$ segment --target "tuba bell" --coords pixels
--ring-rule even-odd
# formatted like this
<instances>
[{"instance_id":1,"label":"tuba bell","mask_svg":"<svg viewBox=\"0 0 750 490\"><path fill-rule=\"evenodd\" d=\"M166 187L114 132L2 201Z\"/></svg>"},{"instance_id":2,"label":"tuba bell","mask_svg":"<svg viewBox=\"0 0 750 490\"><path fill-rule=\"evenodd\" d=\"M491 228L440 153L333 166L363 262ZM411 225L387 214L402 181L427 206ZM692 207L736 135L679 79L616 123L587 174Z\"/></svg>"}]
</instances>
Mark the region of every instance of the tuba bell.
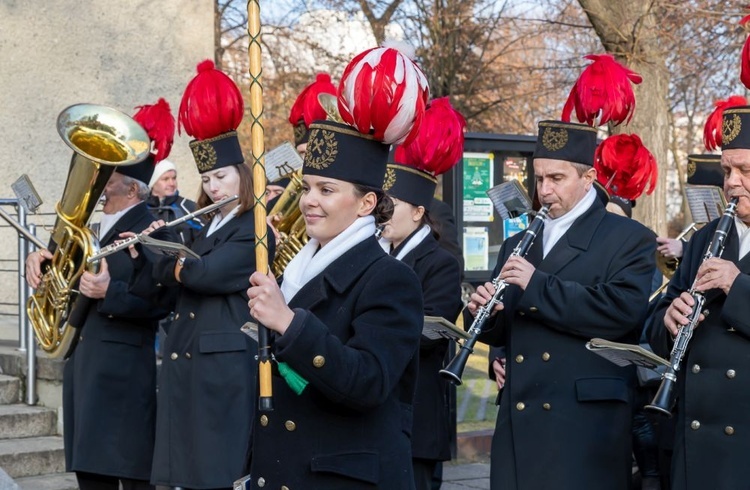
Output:
<instances>
[{"instance_id":1,"label":"tuba bell","mask_svg":"<svg viewBox=\"0 0 750 490\"><path fill-rule=\"evenodd\" d=\"M64 141L74 151L62 196L55 209L57 218L51 233L50 251L54 253L39 286L27 302L27 312L40 347L53 358L68 355L75 336L74 326L67 324L70 310L77 293L74 289L85 270L98 272L98 263L86 267L86 259L100 250L98 240L87 225L110 177L117 167L135 164L147 158L150 152L150 140L144 129L130 117L112 108L90 104L79 104L68 107L57 118L57 130Z\"/></svg>"}]
</instances>

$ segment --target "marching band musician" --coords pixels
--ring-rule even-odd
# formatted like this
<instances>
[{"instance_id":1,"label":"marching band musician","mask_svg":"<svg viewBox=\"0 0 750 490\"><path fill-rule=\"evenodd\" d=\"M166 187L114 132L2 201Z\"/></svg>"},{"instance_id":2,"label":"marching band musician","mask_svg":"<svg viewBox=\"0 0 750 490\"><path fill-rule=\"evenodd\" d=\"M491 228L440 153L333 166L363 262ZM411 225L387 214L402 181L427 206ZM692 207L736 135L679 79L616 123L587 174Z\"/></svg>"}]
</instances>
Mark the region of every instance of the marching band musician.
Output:
<instances>
[{"instance_id":1,"label":"marching band musician","mask_svg":"<svg viewBox=\"0 0 750 490\"><path fill-rule=\"evenodd\" d=\"M156 407L156 365L153 345L158 320L169 313L151 301L128 292L128 283L134 272L132 262L126 252L121 251L102 259L99 273L83 272L79 286L81 296L77 299L71 315L82 319L71 323L82 326L77 346L64 366L63 383L63 412L66 470L75 472L80 490L145 490L154 488L149 482L153 453ZM144 127L158 150L141 163L118 167L107 183L103 195L105 200L99 233L101 246L112 244L126 232L139 233L154 220L145 203L155 162L168 156L174 132L174 119L166 102L162 98L154 106L141 106L134 119ZM28 255L26 262L26 277L32 287L38 287L41 263L52 256L44 250ZM175 239L171 234L166 233L159 238Z\"/></svg>"},{"instance_id":2,"label":"marching band musician","mask_svg":"<svg viewBox=\"0 0 750 490\"><path fill-rule=\"evenodd\" d=\"M454 321L463 306L461 298L461 273L458 262L452 254L439 245L429 210L436 187L436 176L452 168L462 158L465 121L445 97L431 101L427 108L417 136L411 144L399 146L395 153L396 164L389 164L383 188L394 203L393 217L386 224L380 241L386 252L410 266L421 280L425 315L442 317ZM414 423L412 431L412 458L416 490L430 490L437 467L451 458L450 444L452 439L448 382L439 376L439 370L443 368L449 344L448 339L432 340L422 337L420 341L419 360L419 373L414 405Z\"/></svg>"},{"instance_id":3,"label":"marching band musician","mask_svg":"<svg viewBox=\"0 0 750 490\"><path fill-rule=\"evenodd\" d=\"M252 176L250 168L245 164L236 131L243 117L244 105L240 91L230 78L214 68L213 62L206 60L198 65L198 73L184 91L179 114L179 123L194 139L190 145L203 184L197 203L200 208L236 194L240 200L227 204L212 215L191 246L191 250L200 257L164 257L153 265L153 271L144 267L133 287L148 295L148 288L140 285L150 282L155 288L177 289L174 321L166 338L164 360L160 372L152 482L156 485L176 486L185 489L229 489L246 471L255 401L254 386L257 366L253 359L259 347L239 329L251 318L246 306L246 280L255 268ZM145 234L164 226L163 220L151 223ZM153 274L153 281L144 281L144 277ZM268 252L273 257L273 243Z\"/></svg>"},{"instance_id":4,"label":"marching band musician","mask_svg":"<svg viewBox=\"0 0 750 490\"><path fill-rule=\"evenodd\" d=\"M509 285L478 340L506 348L505 383L502 391L491 455L491 488L495 490L535 490L543 488L629 489L631 481L631 393L635 372L615 365L585 349L586 342L593 337L633 342L645 317L654 262L655 242L650 231L635 221L607 212L595 189L596 171L593 166L597 131L588 125L571 123L563 113L563 121L541 121L533 161L536 189L541 204L549 207L549 218L526 257L509 256L524 234L520 233L503 242L493 277L498 275ZM612 79L622 78L628 89L633 73L618 65L607 67L603 63L617 64L611 57L593 57ZM473 294L467 308L472 315L493 296L494 286L488 282ZM592 114L602 115L601 125L610 118L619 123L628 117L598 107ZM586 120L584 111L577 111L578 118Z\"/></svg>"},{"instance_id":5,"label":"marching band musician","mask_svg":"<svg viewBox=\"0 0 750 490\"><path fill-rule=\"evenodd\" d=\"M713 221L697 231L686 245L683 258L654 314L651 343L656 353L669 358L672 342L681 327L686 324L694 303L688 291L695 280L695 289L706 297L702 318L694 332L690 345L677 376L677 419L672 460L672 490L711 488L721 490L743 488L750 480L750 471L743 457L750 448L747 414L750 405L750 386L743 370L750 359L750 279L750 260L747 255L750 241L750 163L750 105L723 110L723 125L716 126L722 151L723 188L727 199L739 197L734 225L727 236L722 256L703 261L703 257L714 234L719 220Z\"/></svg>"},{"instance_id":6,"label":"marching band musician","mask_svg":"<svg viewBox=\"0 0 750 490\"><path fill-rule=\"evenodd\" d=\"M274 411L256 415L251 466L251 488L330 489L414 489L409 436L412 428L412 406L417 373L417 354L423 321L422 298L418 279L408 267L385 254L375 239L376 223L389 220L393 204L382 191L389 143L407 138L424 109L428 94L425 78L413 62L392 48L374 48L358 55L345 70L340 93L352 89L355 100L339 97L339 106L349 110L344 123L325 121L313 122L303 169L303 193L300 202L310 240L286 268L280 290L274 278L256 272L250 277L249 304L252 315L272 331L275 360L273 382ZM371 95L368 81L374 69L383 76L371 89L382 92L380 98ZM389 116L378 121L368 117L375 111ZM368 107L372 100L389 100L387 105ZM351 114L363 115L364 126L351 119ZM404 76L400 84L393 73L398 69Z\"/></svg>"}]
</instances>

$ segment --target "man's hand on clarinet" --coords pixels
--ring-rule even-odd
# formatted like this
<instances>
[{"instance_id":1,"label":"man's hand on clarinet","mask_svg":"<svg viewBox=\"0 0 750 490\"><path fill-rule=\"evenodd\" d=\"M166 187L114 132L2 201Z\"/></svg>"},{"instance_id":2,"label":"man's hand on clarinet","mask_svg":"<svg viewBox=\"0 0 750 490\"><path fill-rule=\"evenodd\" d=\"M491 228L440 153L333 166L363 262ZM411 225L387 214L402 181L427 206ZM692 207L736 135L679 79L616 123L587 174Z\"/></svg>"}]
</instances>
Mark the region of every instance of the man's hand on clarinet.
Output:
<instances>
[{"instance_id":1,"label":"man's hand on clarinet","mask_svg":"<svg viewBox=\"0 0 750 490\"><path fill-rule=\"evenodd\" d=\"M506 283L518 286L523 290L526 289L535 271L535 267L523 257L517 256L510 256L501 270L501 277Z\"/></svg>"},{"instance_id":2,"label":"man's hand on clarinet","mask_svg":"<svg viewBox=\"0 0 750 490\"><path fill-rule=\"evenodd\" d=\"M478 309L489 302L494 294L495 288L491 282L489 282L479 286L474 293L471 294L469 304L468 302L467 307L472 316L476 316ZM499 302L493 309L493 314L498 311L501 311L504 307L503 303Z\"/></svg>"},{"instance_id":3,"label":"man's hand on clarinet","mask_svg":"<svg viewBox=\"0 0 750 490\"><path fill-rule=\"evenodd\" d=\"M40 249L29 254L26 259L25 264L25 275L26 281L33 289L37 289L41 281L43 274L41 268L44 261L53 259L52 253L45 249Z\"/></svg>"},{"instance_id":4,"label":"man's hand on clarinet","mask_svg":"<svg viewBox=\"0 0 750 490\"><path fill-rule=\"evenodd\" d=\"M667 329L673 338L677 336L679 329L688 324L689 320L688 318L692 311L695 302L692 296L688 292L683 292L680 296L675 298L665 312L664 321L665 328ZM704 320L704 314L699 315L699 322Z\"/></svg>"}]
</instances>

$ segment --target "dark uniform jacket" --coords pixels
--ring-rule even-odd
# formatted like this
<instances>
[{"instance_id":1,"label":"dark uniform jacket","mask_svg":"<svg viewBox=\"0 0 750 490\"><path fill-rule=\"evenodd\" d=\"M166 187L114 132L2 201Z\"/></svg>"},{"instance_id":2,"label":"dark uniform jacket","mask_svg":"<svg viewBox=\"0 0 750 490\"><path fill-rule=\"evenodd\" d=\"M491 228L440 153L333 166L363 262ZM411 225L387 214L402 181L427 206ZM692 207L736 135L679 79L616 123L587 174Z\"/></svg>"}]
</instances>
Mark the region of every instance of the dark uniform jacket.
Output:
<instances>
[{"instance_id":1,"label":"dark uniform jacket","mask_svg":"<svg viewBox=\"0 0 750 490\"><path fill-rule=\"evenodd\" d=\"M728 235L722 258L736 263L741 272L726 296L720 289L705 292L707 316L694 331L687 353L678 372L678 397L672 472L672 489L693 489L732 490L750 487L750 466L746 462L750 449L750 269L750 253L738 262L739 240L734 226ZM672 343L663 322L666 309L681 292L689 290L718 223L716 219L695 234L687 245L683 258L653 318L652 345L657 353L668 358Z\"/></svg>"},{"instance_id":2,"label":"dark uniform jacket","mask_svg":"<svg viewBox=\"0 0 750 490\"><path fill-rule=\"evenodd\" d=\"M156 404L156 380L154 344L157 321L169 312L158 308L150 301L128 292L128 283L133 273L133 262L126 249L106 257L111 279L105 298L97 300L79 297L75 307L83 321L77 347L64 367L63 398L66 467L68 471L79 471L147 481L150 477L153 451ZM102 246L110 244L124 231L140 232L154 220L144 203L140 203L125 213L101 241Z\"/></svg>"},{"instance_id":3,"label":"dark uniform jacket","mask_svg":"<svg viewBox=\"0 0 750 490\"><path fill-rule=\"evenodd\" d=\"M414 404L414 424L412 434L412 455L416 458L445 461L451 459L450 446L452 434L450 421L449 384L439 374L439 370L443 368L449 340L430 340L422 337L420 342L419 361L419 373ZM416 247L404 256L402 261L411 267L417 275L422 286L424 306L424 315L443 317L449 321L454 322L462 307L459 266L454 256L439 245L438 241L430 234Z\"/></svg>"},{"instance_id":4,"label":"dark uniform jacket","mask_svg":"<svg viewBox=\"0 0 750 490\"><path fill-rule=\"evenodd\" d=\"M153 195L148 198L147 204L156 218L169 222L187 215L196 210L196 203L175 193L174 195L164 198L160 198ZM187 246L191 245L200 231L203 225L200 219L196 218L175 226L174 231L180 242Z\"/></svg>"},{"instance_id":5,"label":"dark uniform jacket","mask_svg":"<svg viewBox=\"0 0 750 490\"><path fill-rule=\"evenodd\" d=\"M320 274L303 286L289 303L296 315L284 335L275 337L275 358L285 362L310 383L300 395L295 394L274 369L273 384L274 411L256 415L251 472L253 489L282 488L313 490L410 489L414 487L409 436L412 428L412 403L417 374L417 355L423 320L422 296L418 281L411 269L385 254L373 236L355 246L333 262Z\"/></svg>"},{"instance_id":6,"label":"dark uniform jacket","mask_svg":"<svg viewBox=\"0 0 750 490\"><path fill-rule=\"evenodd\" d=\"M174 307L175 316L165 342L164 356L159 379L157 427L152 483L190 488L226 488L246 473L251 427L256 405L255 386L257 344L240 331L240 327L251 319L247 303L248 278L255 269L254 220L252 211L232 219L208 237L206 226L190 248L202 258L186 260L180 276L179 296ZM165 259L154 266L154 280L165 286L177 286L174 276L175 259ZM269 260L274 256L271 248Z\"/></svg>"},{"instance_id":7,"label":"dark uniform jacket","mask_svg":"<svg viewBox=\"0 0 750 490\"><path fill-rule=\"evenodd\" d=\"M490 322L491 329L479 339L494 345L505 345L507 354L507 379L501 394L497 423L492 446L491 488L497 490L592 489L629 489L631 477L631 388L634 383L633 369L619 367L586 349L585 343L593 337L637 343L636 331L644 321L654 263L655 243L650 231L635 221L606 212L598 199L565 233L542 261L542 233L538 237L526 258L537 267L526 290L510 285L504 294L504 309ZM495 276L523 235L519 234L503 243Z\"/></svg>"}]
</instances>

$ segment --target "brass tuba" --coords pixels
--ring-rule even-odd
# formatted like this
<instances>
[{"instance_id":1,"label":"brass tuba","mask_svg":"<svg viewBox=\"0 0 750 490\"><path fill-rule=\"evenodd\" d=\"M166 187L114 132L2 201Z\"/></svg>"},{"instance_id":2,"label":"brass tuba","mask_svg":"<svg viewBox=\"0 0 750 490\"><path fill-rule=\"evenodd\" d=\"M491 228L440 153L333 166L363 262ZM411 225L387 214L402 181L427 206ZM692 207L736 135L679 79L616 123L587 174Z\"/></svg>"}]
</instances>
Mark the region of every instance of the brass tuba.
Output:
<instances>
[{"instance_id":1,"label":"brass tuba","mask_svg":"<svg viewBox=\"0 0 750 490\"><path fill-rule=\"evenodd\" d=\"M74 150L63 195L56 206L57 219L51 233L53 256L39 286L27 303L27 312L40 347L53 358L68 354L76 333L68 322L70 308L77 294L74 290L82 273L86 270L86 258L99 251L99 242L87 225L110 177L118 166L125 166L143 161L150 154L150 140L144 129L130 117L112 108L90 104L80 104L67 107L57 118L57 129L64 142ZM98 271L98 263L88 267L93 272Z\"/></svg>"},{"instance_id":2,"label":"brass tuba","mask_svg":"<svg viewBox=\"0 0 750 490\"><path fill-rule=\"evenodd\" d=\"M279 239L276 245L275 256L272 265L272 271L277 277L281 275L289 263L305 245L309 239L306 233L304 218L299 207L299 202L302 191L302 179L301 168L288 175L290 182L268 215L272 217L272 223L279 235Z\"/></svg>"}]
</instances>

